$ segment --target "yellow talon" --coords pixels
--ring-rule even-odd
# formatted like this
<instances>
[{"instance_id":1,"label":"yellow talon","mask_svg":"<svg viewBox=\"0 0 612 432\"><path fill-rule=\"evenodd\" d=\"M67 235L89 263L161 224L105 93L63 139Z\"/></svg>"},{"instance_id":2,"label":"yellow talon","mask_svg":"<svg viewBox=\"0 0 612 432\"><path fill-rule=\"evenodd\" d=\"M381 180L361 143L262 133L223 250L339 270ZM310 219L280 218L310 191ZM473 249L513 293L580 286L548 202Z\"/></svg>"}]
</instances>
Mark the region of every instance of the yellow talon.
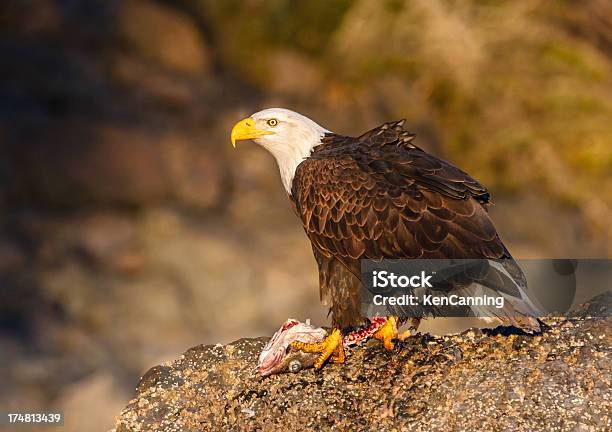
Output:
<instances>
[{"instance_id":1,"label":"yellow talon","mask_svg":"<svg viewBox=\"0 0 612 432\"><path fill-rule=\"evenodd\" d=\"M377 339L383 341L383 345L387 350L391 350L394 348L394 344L393 340L398 338L397 322L397 318L394 316L390 316L382 327L376 331L373 336Z\"/></svg>"},{"instance_id":2,"label":"yellow talon","mask_svg":"<svg viewBox=\"0 0 612 432\"><path fill-rule=\"evenodd\" d=\"M343 363L345 360L345 354L342 342L342 335L340 329L334 329L330 335L325 338L322 342L312 343L306 343L297 341L291 343L291 346L299 350L310 353L315 353L320 352L321 354L314 364L315 369L320 369L327 359L335 363Z\"/></svg>"},{"instance_id":3,"label":"yellow talon","mask_svg":"<svg viewBox=\"0 0 612 432\"><path fill-rule=\"evenodd\" d=\"M412 335L412 333L410 330L406 330L397 335L397 339L402 342L404 341Z\"/></svg>"}]
</instances>

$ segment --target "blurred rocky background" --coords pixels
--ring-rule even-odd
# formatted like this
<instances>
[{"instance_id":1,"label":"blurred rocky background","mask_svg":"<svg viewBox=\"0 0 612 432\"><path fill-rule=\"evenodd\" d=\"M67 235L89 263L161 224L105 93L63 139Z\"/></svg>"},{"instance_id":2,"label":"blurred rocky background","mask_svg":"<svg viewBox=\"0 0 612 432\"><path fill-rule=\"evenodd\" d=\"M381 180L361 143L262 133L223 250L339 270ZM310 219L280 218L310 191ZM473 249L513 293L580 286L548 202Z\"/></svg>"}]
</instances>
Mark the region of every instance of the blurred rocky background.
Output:
<instances>
[{"instance_id":1,"label":"blurred rocky background","mask_svg":"<svg viewBox=\"0 0 612 432\"><path fill-rule=\"evenodd\" d=\"M501 233L516 257L610 257L612 253L612 6L607 0L542 2L409 0L355 1L227 0L4 0L0 6L0 383L0 407L8 409L64 409L68 430L104 430L127 402L140 375L152 365L173 358L191 346L271 333L289 316L326 323L326 311L319 305L316 270L309 244L285 197L273 159L264 150L245 142L232 151L227 135L234 122L259 109L278 105L300 111L338 133L358 134L385 121L406 117L422 146L462 167L490 188L497 206L491 210Z\"/></svg>"}]
</instances>

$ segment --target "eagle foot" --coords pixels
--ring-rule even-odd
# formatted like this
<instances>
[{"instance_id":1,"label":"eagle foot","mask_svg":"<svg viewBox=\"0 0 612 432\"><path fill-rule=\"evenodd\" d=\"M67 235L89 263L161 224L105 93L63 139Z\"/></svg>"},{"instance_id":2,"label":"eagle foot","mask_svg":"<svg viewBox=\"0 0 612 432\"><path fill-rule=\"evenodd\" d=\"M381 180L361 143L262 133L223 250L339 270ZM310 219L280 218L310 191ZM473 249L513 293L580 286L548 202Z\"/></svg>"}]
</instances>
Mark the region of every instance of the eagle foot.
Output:
<instances>
[{"instance_id":1,"label":"eagle foot","mask_svg":"<svg viewBox=\"0 0 612 432\"><path fill-rule=\"evenodd\" d=\"M373 337L382 341L384 347L388 350L393 350L395 345L393 341L394 340L399 338L397 326L397 317L393 316L390 316L382 327L381 327L374 333ZM400 336L404 339L408 336L404 333Z\"/></svg>"},{"instance_id":2,"label":"eagle foot","mask_svg":"<svg viewBox=\"0 0 612 432\"><path fill-rule=\"evenodd\" d=\"M342 342L342 332L338 329L334 329L323 341L314 343L307 343L296 341L291 343L291 346L296 349L309 353L322 353L316 361L315 360L314 366L316 369L320 369L328 358L332 363L344 363L345 359L345 354Z\"/></svg>"},{"instance_id":3,"label":"eagle foot","mask_svg":"<svg viewBox=\"0 0 612 432\"><path fill-rule=\"evenodd\" d=\"M406 339L412 335L412 331L416 332L417 331L421 321L421 318L412 318L410 323L410 327L405 331L397 335L397 339L402 342Z\"/></svg>"}]
</instances>

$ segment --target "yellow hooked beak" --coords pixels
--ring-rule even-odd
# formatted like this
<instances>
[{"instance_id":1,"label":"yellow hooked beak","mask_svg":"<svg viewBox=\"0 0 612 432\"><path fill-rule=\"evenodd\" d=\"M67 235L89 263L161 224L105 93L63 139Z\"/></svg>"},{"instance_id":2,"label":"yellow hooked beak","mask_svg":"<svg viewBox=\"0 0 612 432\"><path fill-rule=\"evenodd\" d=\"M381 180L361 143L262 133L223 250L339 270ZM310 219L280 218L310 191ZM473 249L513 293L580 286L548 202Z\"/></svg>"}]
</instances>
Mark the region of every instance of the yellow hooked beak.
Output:
<instances>
[{"instance_id":1,"label":"yellow hooked beak","mask_svg":"<svg viewBox=\"0 0 612 432\"><path fill-rule=\"evenodd\" d=\"M269 131L262 130L255 128L255 120L252 118L246 118L236 123L232 129L231 134L231 141L234 148L236 146L235 142L239 140L251 139L259 137L264 135L273 134L273 132Z\"/></svg>"}]
</instances>

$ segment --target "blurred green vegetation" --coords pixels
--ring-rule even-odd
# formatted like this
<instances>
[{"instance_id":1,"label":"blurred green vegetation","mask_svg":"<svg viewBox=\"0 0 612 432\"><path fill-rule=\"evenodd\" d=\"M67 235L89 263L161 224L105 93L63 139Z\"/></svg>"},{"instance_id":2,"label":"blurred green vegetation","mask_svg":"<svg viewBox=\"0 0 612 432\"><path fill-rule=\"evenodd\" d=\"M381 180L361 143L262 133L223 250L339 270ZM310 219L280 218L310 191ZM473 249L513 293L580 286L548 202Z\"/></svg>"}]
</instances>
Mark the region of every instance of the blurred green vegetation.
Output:
<instances>
[{"instance_id":1,"label":"blurred green vegetation","mask_svg":"<svg viewBox=\"0 0 612 432\"><path fill-rule=\"evenodd\" d=\"M536 186L545 194L565 204L582 209L590 221L603 226L610 214L612 195L612 34L605 24L612 24L612 6L597 0L582 2L578 11L575 2L449 1L402 0L317 2L284 0L262 1L229 1L199 0L197 4L211 30L224 67L264 90L273 90L279 61L272 61L278 53L293 52L319 72L322 77L310 99L349 112L369 109L391 117L408 117L409 123L427 119L440 137L444 154L498 191L512 192ZM366 128L354 126L355 134Z\"/></svg>"}]
</instances>

